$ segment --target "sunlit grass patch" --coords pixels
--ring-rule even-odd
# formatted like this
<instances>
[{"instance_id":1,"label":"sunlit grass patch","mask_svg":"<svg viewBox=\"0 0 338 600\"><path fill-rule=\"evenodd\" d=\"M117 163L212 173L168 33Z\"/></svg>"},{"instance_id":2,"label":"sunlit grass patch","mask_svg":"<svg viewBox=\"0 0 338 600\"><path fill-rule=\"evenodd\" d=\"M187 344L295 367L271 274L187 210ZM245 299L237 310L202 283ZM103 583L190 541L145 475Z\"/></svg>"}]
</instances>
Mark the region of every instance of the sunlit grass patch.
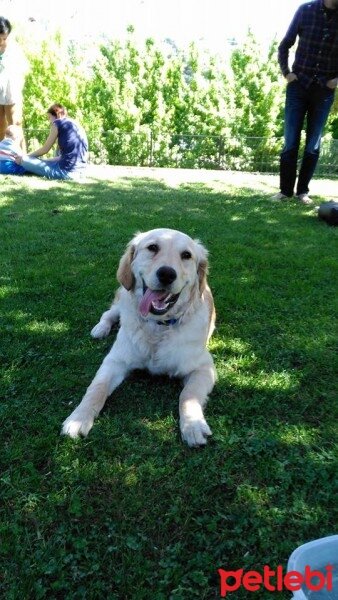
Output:
<instances>
[{"instance_id":1,"label":"sunlit grass patch","mask_svg":"<svg viewBox=\"0 0 338 600\"><path fill-rule=\"evenodd\" d=\"M10 296L17 293L18 291L18 287L6 285L2 285L1 287L0 285L0 298L5 298L6 296Z\"/></svg>"},{"instance_id":2,"label":"sunlit grass patch","mask_svg":"<svg viewBox=\"0 0 338 600\"><path fill-rule=\"evenodd\" d=\"M284 443L292 445L293 444L301 444L310 447L316 440L316 430L304 425L289 424L279 428L278 435L279 440Z\"/></svg>"},{"instance_id":3,"label":"sunlit grass patch","mask_svg":"<svg viewBox=\"0 0 338 600\"><path fill-rule=\"evenodd\" d=\"M269 373L259 370L254 374L247 373L247 369L253 365L253 361L248 358L243 358L235 361L231 360L224 370L224 377L227 378L230 383L239 387L248 388L255 390L265 390L270 392L275 391L286 391L293 392L298 388L299 384L297 374L292 372L273 372Z\"/></svg>"},{"instance_id":4,"label":"sunlit grass patch","mask_svg":"<svg viewBox=\"0 0 338 600\"><path fill-rule=\"evenodd\" d=\"M27 332L46 334L50 333L54 333L63 334L69 330L69 326L65 323L52 323L35 321L31 321L25 328Z\"/></svg>"}]
</instances>

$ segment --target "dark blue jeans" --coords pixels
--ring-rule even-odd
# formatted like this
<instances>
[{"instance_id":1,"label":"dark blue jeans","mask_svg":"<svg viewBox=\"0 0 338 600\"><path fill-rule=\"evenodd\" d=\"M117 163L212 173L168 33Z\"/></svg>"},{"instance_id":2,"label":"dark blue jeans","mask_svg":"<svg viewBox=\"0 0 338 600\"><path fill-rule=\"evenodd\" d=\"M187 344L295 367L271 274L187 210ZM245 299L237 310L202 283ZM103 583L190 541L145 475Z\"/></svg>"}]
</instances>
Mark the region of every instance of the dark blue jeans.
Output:
<instances>
[{"instance_id":1,"label":"dark blue jeans","mask_svg":"<svg viewBox=\"0 0 338 600\"><path fill-rule=\"evenodd\" d=\"M306 136L305 147L298 178L296 195L309 192L309 183L314 173L318 161L320 148L321 136L334 100L334 94L335 90L321 87L317 84L312 84L307 90L296 80L287 85L286 91L284 137L285 141L280 160L280 191L288 197L293 196L297 173L297 163L302 129L306 118Z\"/></svg>"}]
</instances>

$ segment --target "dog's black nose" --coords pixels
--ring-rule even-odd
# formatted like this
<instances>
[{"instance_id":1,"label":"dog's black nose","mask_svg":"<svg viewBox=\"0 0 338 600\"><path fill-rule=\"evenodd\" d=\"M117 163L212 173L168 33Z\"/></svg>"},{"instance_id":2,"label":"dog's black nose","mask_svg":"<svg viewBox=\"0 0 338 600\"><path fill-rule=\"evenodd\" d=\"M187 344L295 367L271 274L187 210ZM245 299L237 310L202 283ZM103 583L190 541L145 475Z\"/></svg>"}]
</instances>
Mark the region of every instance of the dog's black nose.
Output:
<instances>
[{"instance_id":1,"label":"dog's black nose","mask_svg":"<svg viewBox=\"0 0 338 600\"><path fill-rule=\"evenodd\" d=\"M163 266L158 269L156 274L158 279L161 284L165 285L169 285L177 278L177 274L175 270L171 267Z\"/></svg>"}]
</instances>

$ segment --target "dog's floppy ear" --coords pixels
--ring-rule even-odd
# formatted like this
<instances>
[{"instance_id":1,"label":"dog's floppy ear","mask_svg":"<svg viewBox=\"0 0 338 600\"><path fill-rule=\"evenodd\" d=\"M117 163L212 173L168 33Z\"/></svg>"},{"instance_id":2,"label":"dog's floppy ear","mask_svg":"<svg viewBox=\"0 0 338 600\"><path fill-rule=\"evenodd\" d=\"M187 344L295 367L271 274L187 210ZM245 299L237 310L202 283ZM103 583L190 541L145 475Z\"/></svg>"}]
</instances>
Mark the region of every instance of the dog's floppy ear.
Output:
<instances>
[{"instance_id":1,"label":"dog's floppy ear","mask_svg":"<svg viewBox=\"0 0 338 600\"><path fill-rule=\"evenodd\" d=\"M129 291L133 288L135 281L134 276L132 272L131 265L134 255L135 248L133 244L129 244L127 248L125 253L120 260L119 266L117 272L117 279L120 284Z\"/></svg>"},{"instance_id":2,"label":"dog's floppy ear","mask_svg":"<svg viewBox=\"0 0 338 600\"><path fill-rule=\"evenodd\" d=\"M208 253L206 249L198 240L194 240L198 248L198 264L197 271L198 275L200 295L203 293L207 285L208 263Z\"/></svg>"},{"instance_id":3,"label":"dog's floppy ear","mask_svg":"<svg viewBox=\"0 0 338 600\"><path fill-rule=\"evenodd\" d=\"M208 260L206 259L200 262L198 266L198 267L199 289L201 294L203 293L205 289L207 284L208 264Z\"/></svg>"}]
</instances>

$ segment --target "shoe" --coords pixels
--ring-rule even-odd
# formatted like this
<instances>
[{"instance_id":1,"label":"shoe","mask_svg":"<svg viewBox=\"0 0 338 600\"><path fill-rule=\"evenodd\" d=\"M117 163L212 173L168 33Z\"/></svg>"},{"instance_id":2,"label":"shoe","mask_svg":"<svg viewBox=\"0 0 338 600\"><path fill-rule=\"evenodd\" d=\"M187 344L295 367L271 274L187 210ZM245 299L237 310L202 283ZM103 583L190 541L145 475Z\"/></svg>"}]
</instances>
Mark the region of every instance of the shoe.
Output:
<instances>
[{"instance_id":1,"label":"shoe","mask_svg":"<svg viewBox=\"0 0 338 600\"><path fill-rule=\"evenodd\" d=\"M312 204L312 200L308 195L307 193L302 193L304 194L298 194L297 197L300 202L306 205Z\"/></svg>"},{"instance_id":2,"label":"shoe","mask_svg":"<svg viewBox=\"0 0 338 600\"><path fill-rule=\"evenodd\" d=\"M289 197L282 193L283 192L278 192L270 198L273 201L280 201L289 200Z\"/></svg>"}]
</instances>

